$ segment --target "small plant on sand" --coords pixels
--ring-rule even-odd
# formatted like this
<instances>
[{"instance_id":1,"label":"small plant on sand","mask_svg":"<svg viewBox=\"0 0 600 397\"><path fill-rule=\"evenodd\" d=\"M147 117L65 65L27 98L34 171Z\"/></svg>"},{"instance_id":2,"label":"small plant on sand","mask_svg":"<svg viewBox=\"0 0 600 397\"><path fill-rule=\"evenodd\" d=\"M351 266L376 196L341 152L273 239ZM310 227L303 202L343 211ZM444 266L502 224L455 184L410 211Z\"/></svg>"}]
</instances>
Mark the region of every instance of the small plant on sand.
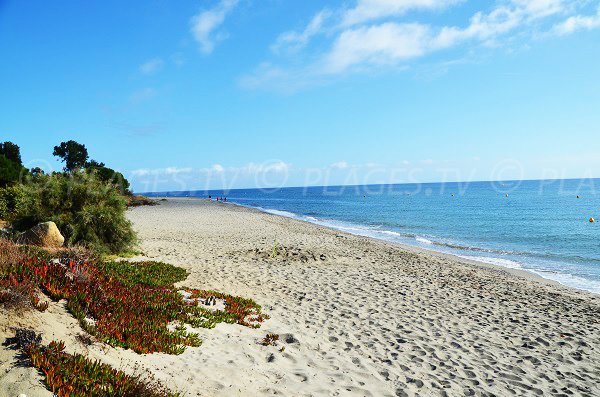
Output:
<instances>
[{"instance_id":1,"label":"small plant on sand","mask_svg":"<svg viewBox=\"0 0 600 397\"><path fill-rule=\"evenodd\" d=\"M281 255L287 256L287 252L285 247L280 245L279 243L275 242L271 250L271 252L269 256L272 260Z\"/></svg>"},{"instance_id":2,"label":"small plant on sand","mask_svg":"<svg viewBox=\"0 0 600 397\"><path fill-rule=\"evenodd\" d=\"M276 346L279 339L280 338L278 334L268 333L260 342L260 344L264 346Z\"/></svg>"},{"instance_id":3,"label":"small plant on sand","mask_svg":"<svg viewBox=\"0 0 600 397\"><path fill-rule=\"evenodd\" d=\"M279 254L279 248L277 242L275 242L274 247L273 245L272 250L270 256L272 259L278 256Z\"/></svg>"},{"instance_id":4,"label":"small plant on sand","mask_svg":"<svg viewBox=\"0 0 600 397\"><path fill-rule=\"evenodd\" d=\"M15 338L9 338L5 345L12 346L23 351L30 360L33 366L43 373L46 385L55 396L62 397L112 396L143 397L175 397L179 395L171 393L158 382L145 380L138 376L130 376L105 364L98 361L92 361L79 354L69 354L64 351L65 347L64 342L52 342L47 346L41 345L41 337L31 330L17 329Z\"/></svg>"},{"instance_id":5,"label":"small plant on sand","mask_svg":"<svg viewBox=\"0 0 600 397\"><path fill-rule=\"evenodd\" d=\"M229 295L215 291L190 289L184 289L187 293L191 294L188 300L189 310L186 322L195 327L210 328L214 328L217 324L222 322L241 325L254 328L259 328L261 323L270 317L261 312L261 306L250 299ZM219 299L224 301L225 305L225 310L212 310L196 303L199 299L205 301L209 299Z\"/></svg>"}]
</instances>

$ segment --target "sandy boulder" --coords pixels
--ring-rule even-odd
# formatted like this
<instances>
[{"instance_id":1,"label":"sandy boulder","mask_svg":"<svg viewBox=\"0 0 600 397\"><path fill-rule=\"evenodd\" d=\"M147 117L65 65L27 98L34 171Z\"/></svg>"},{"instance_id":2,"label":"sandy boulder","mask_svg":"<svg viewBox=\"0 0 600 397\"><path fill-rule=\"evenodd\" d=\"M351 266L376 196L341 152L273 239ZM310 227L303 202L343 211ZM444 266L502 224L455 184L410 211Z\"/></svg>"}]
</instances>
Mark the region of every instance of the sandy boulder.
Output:
<instances>
[{"instance_id":1,"label":"sandy boulder","mask_svg":"<svg viewBox=\"0 0 600 397\"><path fill-rule=\"evenodd\" d=\"M40 223L27 231L20 235L18 239L20 243L55 248L62 247L64 243L64 238L55 223L51 221L48 222Z\"/></svg>"}]
</instances>

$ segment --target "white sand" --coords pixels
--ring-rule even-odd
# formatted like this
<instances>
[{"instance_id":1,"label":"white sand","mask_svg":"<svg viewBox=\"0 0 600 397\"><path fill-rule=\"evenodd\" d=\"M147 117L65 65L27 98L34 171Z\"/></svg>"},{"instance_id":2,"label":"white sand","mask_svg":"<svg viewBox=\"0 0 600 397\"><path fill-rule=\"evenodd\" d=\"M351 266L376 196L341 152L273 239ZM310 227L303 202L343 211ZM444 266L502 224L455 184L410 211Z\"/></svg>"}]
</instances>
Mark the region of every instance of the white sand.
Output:
<instances>
[{"instance_id":1,"label":"white sand","mask_svg":"<svg viewBox=\"0 0 600 397\"><path fill-rule=\"evenodd\" d=\"M63 339L70 350L84 352L131 373L146 368L167 385L190 396L242 396L255 395L316 396L354 395L358 396L567 395L599 396L600 392L600 298L493 267L359 237L244 208L198 200L170 200L156 207L139 207L128 213L141 237L144 259L160 260L182 266L192 273L183 284L195 288L214 289L256 299L272 317L259 330L222 323L212 330L199 330L204 342L200 348L189 348L182 356L144 355L95 344L86 349L73 336L82 330L60 303L52 304L48 312L8 319L5 312L0 312L0 339L11 334L8 326L33 325L44 333L44 340ZM31 368L14 368L15 352L0 348L0 395L15 396L20 392L33 396L51 396L39 384L39 375ZM277 347L263 347L256 342L268 333L280 334L282 340ZM279 246L279 255L271 259L274 244Z\"/></svg>"}]
</instances>

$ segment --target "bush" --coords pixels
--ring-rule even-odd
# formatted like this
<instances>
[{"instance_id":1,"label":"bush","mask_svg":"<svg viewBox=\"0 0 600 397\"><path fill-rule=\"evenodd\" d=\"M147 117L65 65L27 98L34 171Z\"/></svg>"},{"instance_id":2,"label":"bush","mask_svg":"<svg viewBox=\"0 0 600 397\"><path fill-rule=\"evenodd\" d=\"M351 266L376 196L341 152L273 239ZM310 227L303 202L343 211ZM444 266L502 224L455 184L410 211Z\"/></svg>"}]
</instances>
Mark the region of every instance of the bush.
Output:
<instances>
[{"instance_id":1,"label":"bush","mask_svg":"<svg viewBox=\"0 0 600 397\"><path fill-rule=\"evenodd\" d=\"M28 198L22 185L14 185L0 188L0 219L11 221L14 220L14 214L23 212L26 208Z\"/></svg>"},{"instance_id":2,"label":"bush","mask_svg":"<svg viewBox=\"0 0 600 397\"><path fill-rule=\"evenodd\" d=\"M41 222L54 221L64 237L67 245L79 244L103 254L110 253L117 253L129 250L137 240L131 224L125 217L126 201L113 186L102 181L94 174L80 173L68 174L56 173L51 175L40 175L28 178L26 183L17 187L25 197L22 204L14 208L11 218L15 227L22 230Z\"/></svg>"},{"instance_id":3,"label":"bush","mask_svg":"<svg viewBox=\"0 0 600 397\"><path fill-rule=\"evenodd\" d=\"M86 171L90 172L94 172L99 179L104 182L114 185L119 191L123 195L128 194L129 192L130 183L127 180L123 175L123 174L105 166L101 165L97 166L87 166Z\"/></svg>"}]
</instances>

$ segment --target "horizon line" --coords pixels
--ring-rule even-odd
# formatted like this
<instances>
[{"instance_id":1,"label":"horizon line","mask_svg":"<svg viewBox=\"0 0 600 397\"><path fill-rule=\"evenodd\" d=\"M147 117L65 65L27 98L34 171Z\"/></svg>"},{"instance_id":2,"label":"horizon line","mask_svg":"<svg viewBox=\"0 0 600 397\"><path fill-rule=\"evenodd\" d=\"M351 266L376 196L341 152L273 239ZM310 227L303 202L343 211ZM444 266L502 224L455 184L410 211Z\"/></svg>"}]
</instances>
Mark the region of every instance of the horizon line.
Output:
<instances>
[{"instance_id":1,"label":"horizon line","mask_svg":"<svg viewBox=\"0 0 600 397\"><path fill-rule=\"evenodd\" d=\"M180 192L201 192L224 191L229 192L239 190L255 190L268 189L266 190L287 189L326 188L347 187L380 186L407 185L417 185L450 184L490 183L496 183L503 182L507 183L516 182L537 182L560 181L587 180L600 180L600 177L586 177L582 178L564 178L542 179L519 179L497 180L456 181L438 182L411 182L389 183L355 184L321 185L290 186L268 187L248 187L224 189L226 188L208 189L178 190L134 192L134 194L152 194Z\"/></svg>"}]
</instances>

